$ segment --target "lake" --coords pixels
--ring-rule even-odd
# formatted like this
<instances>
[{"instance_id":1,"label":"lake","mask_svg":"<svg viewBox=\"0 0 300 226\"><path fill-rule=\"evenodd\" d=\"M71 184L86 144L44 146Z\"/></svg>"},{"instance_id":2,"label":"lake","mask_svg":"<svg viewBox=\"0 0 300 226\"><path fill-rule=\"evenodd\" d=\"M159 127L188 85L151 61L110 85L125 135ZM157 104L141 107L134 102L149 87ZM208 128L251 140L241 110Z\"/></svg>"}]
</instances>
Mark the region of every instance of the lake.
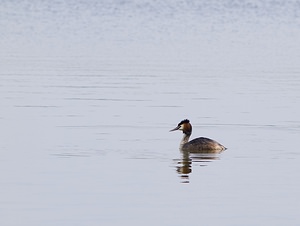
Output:
<instances>
[{"instance_id":1,"label":"lake","mask_svg":"<svg viewBox=\"0 0 300 226\"><path fill-rule=\"evenodd\" d=\"M300 189L299 173L300 153L297 149L300 144L300 42L300 7L297 2L245 1L238 3L230 1L166 1L161 3L152 1L75 1L71 4L63 1L46 1L36 2L13 0L0 3L1 20L0 87L1 112L0 171L1 184L0 223L7 226L30 225L200 225L299 225ZM182 132L168 132L187 117L193 125L192 139L201 136L213 138L228 148L222 154L210 155L182 153L178 150Z\"/></svg>"}]
</instances>

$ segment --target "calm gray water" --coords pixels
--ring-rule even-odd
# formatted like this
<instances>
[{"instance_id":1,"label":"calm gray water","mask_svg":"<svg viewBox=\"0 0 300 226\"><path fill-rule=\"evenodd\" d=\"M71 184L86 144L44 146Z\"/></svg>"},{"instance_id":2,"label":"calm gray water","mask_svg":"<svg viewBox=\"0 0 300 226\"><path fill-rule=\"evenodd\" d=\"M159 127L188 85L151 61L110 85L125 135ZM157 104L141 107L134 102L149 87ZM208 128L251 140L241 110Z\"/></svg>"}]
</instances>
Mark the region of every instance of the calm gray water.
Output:
<instances>
[{"instance_id":1,"label":"calm gray water","mask_svg":"<svg viewBox=\"0 0 300 226\"><path fill-rule=\"evenodd\" d=\"M0 152L0 224L10 226L71 225L266 225L300 225L300 173L300 118L300 5L298 1L166 1L162 2L150 1L30 1L13 0L0 2L0 104ZM182 135L178 132L167 132L185 118L189 118L193 126L192 138L203 136L213 138L229 148L220 155L183 154L177 149Z\"/></svg>"}]
</instances>

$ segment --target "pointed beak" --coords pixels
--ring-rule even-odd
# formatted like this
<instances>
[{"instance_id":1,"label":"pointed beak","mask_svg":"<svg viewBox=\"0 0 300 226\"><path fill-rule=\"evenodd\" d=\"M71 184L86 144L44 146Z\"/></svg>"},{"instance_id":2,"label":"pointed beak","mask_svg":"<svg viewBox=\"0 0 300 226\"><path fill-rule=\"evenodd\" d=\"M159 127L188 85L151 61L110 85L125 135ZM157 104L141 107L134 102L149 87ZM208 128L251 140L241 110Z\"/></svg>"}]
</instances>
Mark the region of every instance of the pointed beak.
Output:
<instances>
[{"instance_id":1,"label":"pointed beak","mask_svg":"<svg viewBox=\"0 0 300 226\"><path fill-rule=\"evenodd\" d=\"M169 132L178 130L180 127L181 126L177 126L177 127L169 131Z\"/></svg>"}]
</instances>

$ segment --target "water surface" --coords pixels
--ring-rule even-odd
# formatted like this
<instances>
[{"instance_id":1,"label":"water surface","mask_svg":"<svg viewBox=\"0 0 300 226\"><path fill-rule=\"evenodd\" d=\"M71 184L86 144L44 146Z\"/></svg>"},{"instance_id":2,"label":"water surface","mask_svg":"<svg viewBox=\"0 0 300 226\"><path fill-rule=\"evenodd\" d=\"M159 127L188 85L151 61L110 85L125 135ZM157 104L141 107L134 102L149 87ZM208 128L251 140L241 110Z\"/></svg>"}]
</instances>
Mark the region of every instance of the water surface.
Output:
<instances>
[{"instance_id":1,"label":"water surface","mask_svg":"<svg viewBox=\"0 0 300 226\"><path fill-rule=\"evenodd\" d=\"M0 167L1 186L0 219L1 225L141 225L196 225L200 222L205 225L297 225L299 221L299 153L300 111L298 105L300 99L299 34L299 4L291 2L252 1L234 4L230 1L222 3L201 1L155 3L116 2L76 1L71 5L59 2L4 1L1 5L1 16L2 20L0 61L1 137L0 148L1 152ZM220 155L208 155L181 153L178 148L182 133L167 132L185 118L189 118L193 126L192 138L200 136L210 137L225 145L228 149Z\"/></svg>"}]
</instances>

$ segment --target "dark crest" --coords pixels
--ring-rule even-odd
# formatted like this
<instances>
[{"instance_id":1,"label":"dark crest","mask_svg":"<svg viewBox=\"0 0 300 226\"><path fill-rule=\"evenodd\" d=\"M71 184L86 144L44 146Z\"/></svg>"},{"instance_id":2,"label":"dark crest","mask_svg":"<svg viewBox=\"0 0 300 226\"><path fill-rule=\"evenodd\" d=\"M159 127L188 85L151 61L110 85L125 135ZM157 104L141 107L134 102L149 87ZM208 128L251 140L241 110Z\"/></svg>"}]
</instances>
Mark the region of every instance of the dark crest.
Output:
<instances>
[{"instance_id":1,"label":"dark crest","mask_svg":"<svg viewBox=\"0 0 300 226\"><path fill-rule=\"evenodd\" d=\"M179 126L185 123L189 123L189 120L187 119L185 119L181 121L178 125Z\"/></svg>"}]
</instances>

